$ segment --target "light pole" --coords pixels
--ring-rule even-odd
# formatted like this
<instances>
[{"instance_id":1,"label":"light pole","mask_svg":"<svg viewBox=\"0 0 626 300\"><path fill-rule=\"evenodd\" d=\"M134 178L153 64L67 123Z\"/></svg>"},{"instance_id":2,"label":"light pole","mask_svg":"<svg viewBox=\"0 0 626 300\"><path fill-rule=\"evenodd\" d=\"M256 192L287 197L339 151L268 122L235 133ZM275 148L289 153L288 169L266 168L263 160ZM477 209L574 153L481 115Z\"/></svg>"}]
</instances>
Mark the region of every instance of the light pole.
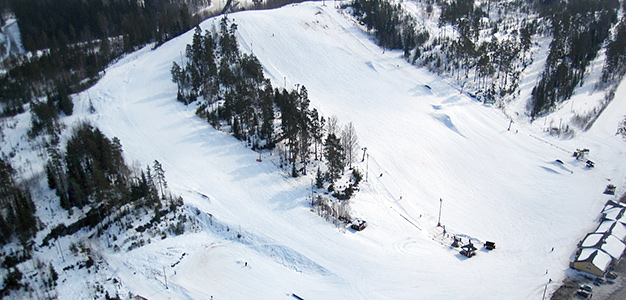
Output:
<instances>
[{"instance_id":1,"label":"light pole","mask_svg":"<svg viewBox=\"0 0 626 300\"><path fill-rule=\"evenodd\" d=\"M314 190L313 179L311 179L311 207L315 206L314 205Z\"/></svg>"},{"instance_id":2,"label":"light pole","mask_svg":"<svg viewBox=\"0 0 626 300\"><path fill-rule=\"evenodd\" d=\"M439 213L438 222L437 226L440 227L441 227L440 219L441 219L442 202L442 198L440 198L440 206Z\"/></svg>"},{"instance_id":3,"label":"light pole","mask_svg":"<svg viewBox=\"0 0 626 300\"><path fill-rule=\"evenodd\" d=\"M369 154L365 154L367 155L366 168L366 182L368 182L368 174L369 174L368 170L369 158Z\"/></svg>"}]
</instances>

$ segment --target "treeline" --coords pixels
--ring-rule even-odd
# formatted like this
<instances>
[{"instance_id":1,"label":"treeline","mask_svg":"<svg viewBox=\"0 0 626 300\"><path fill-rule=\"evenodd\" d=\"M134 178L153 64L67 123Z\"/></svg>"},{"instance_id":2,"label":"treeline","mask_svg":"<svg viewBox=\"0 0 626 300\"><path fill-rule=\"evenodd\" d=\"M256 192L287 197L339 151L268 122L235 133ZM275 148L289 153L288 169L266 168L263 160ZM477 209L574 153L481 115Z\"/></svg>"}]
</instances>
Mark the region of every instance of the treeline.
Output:
<instances>
[{"instance_id":1,"label":"treeline","mask_svg":"<svg viewBox=\"0 0 626 300\"><path fill-rule=\"evenodd\" d=\"M550 46L550 50L542 77L533 90L532 94L533 106L531 113L533 117L552 108L557 104L571 97L577 85L582 84L586 70L589 64L597 55L603 44L609 36L609 30L617 21L617 12L620 6L619 0L580 0L576 1L538 1L537 8L542 16L550 20L552 27L553 39Z\"/></svg>"},{"instance_id":2,"label":"treeline","mask_svg":"<svg viewBox=\"0 0 626 300\"><path fill-rule=\"evenodd\" d=\"M89 1L77 0L10 0L9 3L18 20L24 48L29 51L52 48L111 37L123 36L127 48L155 41L163 41L180 34L190 27L192 17L184 1L172 0L146 0L142 1L130 0L93 0Z\"/></svg>"},{"instance_id":3,"label":"treeline","mask_svg":"<svg viewBox=\"0 0 626 300\"><path fill-rule=\"evenodd\" d=\"M202 32L200 28L196 28L192 43L187 45L184 66L175 61L171 69L173 83L177 84L179 101L188 104L198 101L197 114L208 121L216 128L230 131L238 139L246 142L248 146L255 150L268 149L277 149L282 162L281 167L288 167L293 177L307 174L307 166L314 160L324 159L328 169L322 179L332 185L356 157L358 148L356 132L351 123L341 129L336 118L327 119L319 115L318 111L309 107L310 102L307 90L303 85L294 90L273 88L269 79L265 78L261 64L255 56L241 53L235 35L238 27L224 16L219 23L219 32L215 30Z\"/></svg>"},{"instance_id":4,"label":"treeline","mask_svg":"<svg viewBox=\"0 0 626 300\"><path fill-rule=\"evenodd\" d=\"M89 51L81 47L64 47L57 49L52 49L36 57L13 57L4 62L8 70L7 74L0 75L0 116L12 116L24 112L24 105L35 99L49 95L70 94L80 91L94 83L99 76L99 71L103 69L113 56L120 55L121 51L112 50L106 51L93 43L88 43L93 47Z\"/></svg>"},{"instance_id":5,"label":"treeline","mask_svg":"<svg viewBox=\"0 0 626 300\"><path fill-rule=\"evenodd\" d=\"M32 99L62 92L59 88L70 94L84 90L98 79L102 70L112 61L124 53L133 51L149 43L159 44L186 31L199 21L193 19L185 2L174 0L146 0L141 2L132 0L96 0L92 1L72 0L8 0L6 4L9 10L14 12L17 17L23 43L26 50L33 51L32 55L13 57L2 62L3 68L8 71L0 77L0 114L4 116L17 114L23 112L23 105Z\"/></svg>"},{"instance_id":6,"label":"treeline","mask_svg":"<svg viewBox=\"0 0 626 300\"><path fill-rule=\"evenodd\" d=\"M352 7L352 13L363 25L367 26L368 30L373 30L373 33L381 47L389 49L400 49L404 51L405 58L411 56L411 51L419 51L418 47L429 39L429 33L425 30L418 30L415 25L417 24L413 17L404 11L400 4L394 4L386 0L354 0L347 5ZM417 54L413 56L419 56L419 52Z\"/></svg>"},{"instance_id":7,"label":"treeline","mask_svg":"<svg viewBox=\"0 0 626 300\"><path fill-rule=\"evenodd\" d=\"M16 172L8 160L0 157L0 245L4 245L17 238L21 243L25 244L38 230L38 221L35 215L35 207L28 189L22 186L16 179Z\"/></svg>"}]
</instances>

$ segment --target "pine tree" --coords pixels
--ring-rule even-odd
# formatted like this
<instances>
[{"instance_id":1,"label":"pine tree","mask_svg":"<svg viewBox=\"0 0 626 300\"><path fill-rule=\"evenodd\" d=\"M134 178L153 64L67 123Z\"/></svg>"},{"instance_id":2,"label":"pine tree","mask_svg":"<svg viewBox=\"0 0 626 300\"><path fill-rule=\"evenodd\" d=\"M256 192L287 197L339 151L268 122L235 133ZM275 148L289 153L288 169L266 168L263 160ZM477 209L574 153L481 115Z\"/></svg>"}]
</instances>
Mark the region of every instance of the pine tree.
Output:
<instances>
[{"instance_id":1,"label":"pine tree","mask_svg":"<svg viewBox=\"0 0 626 300\"><path fill-rule=\"evenodd\" d=\"M305 86L301 86L298 98L298 131L299 147L298 152L300 156L301 163L304 163L303 174L306 175L306 166L309 159L310 154L311 136L311 132L310 123L311 125L309 107L310 101L308 98L308 93Z\"/></svg>"},{"instance_id":2,"label":"pine tree","mask_svg":"<svg viewBox=\"0 0 626 300\"><path fill-rule=\"evenodd\" d=\"M265 139L269 149L273 143L273 132L274 130L273 126L275 118L274 115L273 90L270 83L260 92L260 97L262 117L262 121L260 133L260 138Z\"/></svg>"},{"instance_id":3,"label":"pine tree","mask_svg":"<svg viewBox=\"0 0 626 300\"><path fill-rule=\"evenodd\" d=\"M32 137L36 136L43 131L48 134L55 134L59 132L60 128L58 121L59 115L57 107L54 103L52 96L49 96L46 102L35 102L31 103L31 122L32 126L29 135Z\"/></svg>"},{"instance_id":4,"label":"pine tree","mask_svg":"<svg viewBox=\"0 0 626 300\"><path fill-rule=\"evenodd\" d=\"M62 112L67 116L71 116L73 112L73 103L69 95L65 86L61 84L58 84L56 88L56 95L53 96L54 102L56 102L56 105L58 109L58 111Z\"/></svg>"},{"instance_id":5,"label":"pine tree","mask_svg":"<svg viewBox=\"0 0 626 300\"><path fill-rule=\"evenodd\" d=\"M330 183L333 184L336 180L340 178L342 172L344 167L344 159L343 150L340 139L336 137L334 133L330 133L327 137L325 144L325 155L328 168L329 178Z\"/></svg>"},{"instance_id":6,"label":"pine tree","mask_svg":"<svg viewBox=\"0 0 626 300\"><path fill-rule=\"evenodd\" d=\"M50 278L52 281L54 286L58 285L57 284L58 276L58 274L52 264L50 264L49 267Z\"/></svg>"},{"instance_id":7,"label":"pine tree","mask_svg":"<svg viewBox=\"0 0 626 300\"><path fill-rule=\"evenodd\" d=\"M320 119L317 109L314 108L311 112L310 116L311 126L310 124L312 139L313 137L314 146L315 160L318 160L318 149L321 144L322 146L322 141L324 130L325 120L323 116Z\"/></svg>"},{"instance_id":8,"label":"pine tree","mask_svg":"<svg viewBox=\"0 0 626 300\"><path fill-rule=\"evenodd\" d=\"M323 174L322 173L319 167L317 168L316 179L316 187L319 189L323 188L324 180Z\"/></svg>"}]
</instances>

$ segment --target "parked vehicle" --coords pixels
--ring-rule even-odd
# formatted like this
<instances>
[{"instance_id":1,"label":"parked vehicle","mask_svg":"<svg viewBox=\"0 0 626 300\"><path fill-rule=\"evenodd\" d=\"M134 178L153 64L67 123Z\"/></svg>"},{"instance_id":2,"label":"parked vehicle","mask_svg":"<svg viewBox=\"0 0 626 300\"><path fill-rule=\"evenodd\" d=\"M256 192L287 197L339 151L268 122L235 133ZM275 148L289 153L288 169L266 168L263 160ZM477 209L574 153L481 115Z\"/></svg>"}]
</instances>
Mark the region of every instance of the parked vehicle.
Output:
<instances>
[{"instance_id":1,"label":"parked vehicle","mask_svg":"<svg viewBox=\"0 0 626 300\"><path fill-rule=\"evenodd\" d=\"M587 291L591 293L593 289L594 288L589 285L580 285L580 289Z\"/></svg>"},{"instance_id":2,"label":"parked vehicle","mask_svg":"<svg viewBox=\"0 0 626 300\"><path fill-rule=\"evenodd\" d=\"M616 273L611 271L612 272L608 272L606 276L609 279L615 280L618 276Z\"/></svg>"},{"instance_id":3,"label":"parked vehicle","mask_svg":"<svg viewBox=\"0 0 626 300\"><path fill-rule=\"evenodd\" d=\"M616 195L615 194L615 192L616 186L612 184L608 184L604 192L604 194Z\"/></svg>"},{"instance_id":4,"label":"parked vehicle","mask_svg":"<svg viewBox=\"0 0 626 300\"><path fill-rule=\"evenodd\" d=\"M584 299L588 299L591 298L591 292L590 292L586 290L580 289L575 293L578 295L584 298Z\"/></svg>"}]
</instances>

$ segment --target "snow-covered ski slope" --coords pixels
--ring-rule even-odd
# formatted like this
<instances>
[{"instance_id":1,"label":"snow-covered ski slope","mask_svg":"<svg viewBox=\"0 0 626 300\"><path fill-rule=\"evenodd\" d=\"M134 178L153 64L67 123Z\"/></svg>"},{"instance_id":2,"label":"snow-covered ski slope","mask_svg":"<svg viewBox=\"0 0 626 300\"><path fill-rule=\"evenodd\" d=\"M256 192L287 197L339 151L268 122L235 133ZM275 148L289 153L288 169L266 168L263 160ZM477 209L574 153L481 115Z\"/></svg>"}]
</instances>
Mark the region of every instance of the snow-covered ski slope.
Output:
<instances>
[{"instance_id":1,"label":"snow-covered ski slope","mask_svg":"<svg viewBox=\"0 0 626 300\"><path fill-rule=\"evenodd\" d=\"M626 143L614 133L626 110L626 85L622 84L615 98L591 130L570 141L547 137L535 125L514 123L509 132L509 122L498 109L474 101L434 75L406 63L398 52L383 51L363 32L331 6L316 2L288 6L277 10L243 12L229 15L238 25L238 39L243 49L258 56L275 87L305 84L312 104L326 116L336 115L342 124L353 121L362 147L366 147L370 159L357 165L362 170L369 169L368 178L352 202L353 214L368 221L369 227L361 232L341 232L308 210L311 178L289 178L269 161L256 162L257 155L227 134L215 130L194 115L194 109L176 102L176 90L169 71L173 61L179 61L193 32L181 36L152 51L148 48L129 55L108 69L104 78L81 97L71 121L89 120L110 136L120 137L127 158L145 166L157 159L163 164L171 191L183 196L188 205L198 207L201 231L157 242L129 252L103 250L103 254L132 293L151 299L256 299L293 299L292 292L306 299L540 299L549 280L548 292L553 291L564 277L578 240L595 227L602 207L609 197L601 193L609 181L623 188L626 174ZM441 221L448 233L496 242L497 249L487 253L478 242L478 255L468 260L440 241L441 231L437 226L440 199L444 200ZM589 148L597 168L587 169L570 155L577 147ZM89 97L96 108L96 114L88 114ZM202 29L210 29L215 20L204 21ZM165 289L164 269L169 289Z\"/></svg>"}]
</instances>

